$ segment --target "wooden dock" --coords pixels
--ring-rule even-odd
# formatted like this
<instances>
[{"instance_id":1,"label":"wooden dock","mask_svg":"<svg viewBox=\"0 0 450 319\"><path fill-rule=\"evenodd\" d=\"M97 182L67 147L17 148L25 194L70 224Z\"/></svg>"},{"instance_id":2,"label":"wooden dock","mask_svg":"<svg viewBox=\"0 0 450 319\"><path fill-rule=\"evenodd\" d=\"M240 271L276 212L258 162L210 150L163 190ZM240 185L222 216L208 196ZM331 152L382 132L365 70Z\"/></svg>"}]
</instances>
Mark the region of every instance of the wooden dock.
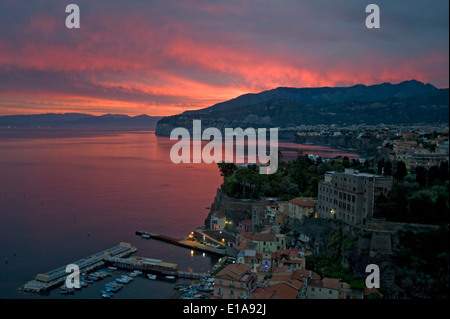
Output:
<instances>
[{"instance_id":1,"label":"wooden dock","mask_svg":"<svg viewBox=\"0 0 450 319\"><path fill-rule=\"evenodd\" d=\"M146 231L138 230L137 229L136 234L144 238L159 240L165 242L180 246L186 248L204 252L213 254L221 256L227 256L227 248L216 248L204 245L199 242L186 239L176 239L171 237L150 232Z\"/></svg>"}]
</instances>

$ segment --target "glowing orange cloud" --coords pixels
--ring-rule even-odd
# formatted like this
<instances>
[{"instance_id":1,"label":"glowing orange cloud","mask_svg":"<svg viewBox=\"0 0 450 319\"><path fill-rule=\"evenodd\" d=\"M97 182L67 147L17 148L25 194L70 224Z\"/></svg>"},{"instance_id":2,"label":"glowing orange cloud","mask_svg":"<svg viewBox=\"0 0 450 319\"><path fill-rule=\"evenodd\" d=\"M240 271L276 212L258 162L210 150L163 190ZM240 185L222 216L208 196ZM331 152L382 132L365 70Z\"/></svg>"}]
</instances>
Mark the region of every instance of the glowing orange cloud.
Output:
<instances>
[{"instance_id":1,"label":"glowing orange cloud","mask_svg":"<svg viewBox=\"0 0 450 319\"><path fill-rule=\"evenodd\" d=\"M323 31L304 38L305 44L296 38L296 34L284 34L295 28L275 24L268 35L245 23L249 13L253 8L248 4L242 8L234 3L208 2L194 9L185 3L174 13L159 14L158 7L149 8L133 3L129 10L111 10L105 13L93 10L84 13L82 26L78 31L61 28L61 18L43 12L32 15L25 25L14 26L14 38L0 34L0 94L0 115L8 114L50 112L83 112L95 114L112 113L163 115L177 114L189 109L201 109L245 93L262 91L281 86L298 87L343 86L358 84L374 84L388 81L396 83L413 78L425 82L448 77L448 51L427 50L403 56L360 44L355 50L350 43L347 50L342 49L343 42L335 54L328 52L338 41L325 37ZM221 30L215 22L223 16L243 20L243 31L225 24ZM275 14L288 17L289 11L296 8L278 7ZM176 17L183 9L191 19ZM203 26L210 21L213 31ZM440 84L448 87L448 79Z\"/></svg>"}]
</instances>

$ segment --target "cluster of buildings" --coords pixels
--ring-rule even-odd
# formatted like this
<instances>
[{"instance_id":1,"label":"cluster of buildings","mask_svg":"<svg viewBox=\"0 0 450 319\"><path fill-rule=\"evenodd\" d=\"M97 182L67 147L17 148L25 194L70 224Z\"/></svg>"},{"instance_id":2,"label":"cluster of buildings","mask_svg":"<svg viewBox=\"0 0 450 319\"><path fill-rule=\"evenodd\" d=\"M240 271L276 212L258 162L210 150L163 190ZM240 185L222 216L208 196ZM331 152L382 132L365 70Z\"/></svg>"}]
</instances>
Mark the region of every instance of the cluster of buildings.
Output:
<instances>
[{"instance_id":1,"label":"cluster of buildings","mask_svg":"<svg viewBox=\"0 0 450 319\"><path fill-rule=\"evenodd\" d=\"M420 166L424 167L439 166L442 161L449 162L449 140L448 129L446 133L439 133L411 132L398 133L385 139L380 147L379 152L389 153L382 155L392 161L403 161L408 169Z\"/></svg>"},{"instance_id":2,"label":"cluster of buildings","mask_svg":"<svg viewBox=\"0 0 450 319\"><path fill-rule=\"evenodd\" d=\"M424 125L369 125L362 124L339 127L341 126L334 125L302 126L295 129L299 130L296 134L301 140L318 142L320 137L356 137L356 140L371 139L378 145L378 156L383 156L385 160L396 161L403 161L408 169L420 166L426 167L435 166L439 166L442 161L449 161L449 129L448 124Z\"/></svg>"},{"instance_id":3,"label":"cluster of buildings","mask_svg":"<svg viewBox=\"0 0 450 319\"><path fill-rule=\"evenodd\" d=\"M343 221L352 225L365 226L373 215L376 197L381 194L388 195L393 183L393 177L359 172L360 171L346 168L344 172L329 171L325 173L325 178L318 184L318 198L302 197L295 198L289 201L278 201L274 199L267 199L252 205L251 230L258 231L267 225L271 225L277 232L284 225L306 218L330 218ZM212 213L210 225L211 229L221 230L232 223L221 210Z\"/></svg>"},{"instance_id":4,"label":"cluster of buildings","mask_svg":"<svg viewBox=\"0 0 450 319\"><path fill-rule=\"evenodd\" d=\"M232 299L237 298L251 298L260 299L269 298L292 299L362 299L367 295L377 291L351 289L349 283L343 282L338 278L321 278L319 274L306 268L306 256L311 253L309 249L309 238L303 234L297 239L302 245L292 245L292 239L282 232L284 226L306 218L329 218L343 221L350 224L365 227L373 214L376 196L388 193L392 187L393 177L358 172L352 169L347 169L343 172L327 171L324 179L319 183L318 198L300 197L287 201L278 201L274 199L267 199L253 204L251 218L239 223L233 246L237 250L236 261L216 274L212 298ZM228 224L232 223L221 211L212 213L211 225L213 229L224 230Z\"/></svg>"},{"instance_id":5,"label":"cluster of buildings","mask_svg":"<svg viewBox=\"0 0 450 319\"><path fill-rule=\"evenodd\" d=\"M349 283L344 282L337 278L323 278L317 273L306 268L306 257L310 252L303 248L287 248L287 241L286 234L279 233L272 227L268 227L257 233L251 231L251 221L248 220L239 224L239 232L236 238L237 250L237 256L234 262L226 266L215 275L214 290L211 299L362 299L372 293L378 293L377 289L352 289Z\"/></svg>"},{"instance_id":6,"label":"cluster of buildings","mask_svg":"<svg viewBox=\"0 0 450 319\"><path fill-rule=\"evenodd\" d=\"M343 282L338 278L324 278L306 267L306 256L311 253L308 246L309 238L302 234L298 239L304 245L292 245L291 239L282 232L285 226L305 218L319 218L339 220L349 224L367 228L375 210L375 198L381 194L388 195L394 182L392 176L363 173L353 169L345 169L344 172L330 171L325 173L324 179L318 183L318 198L300 197L288 201L266 198L251 205L251 218L238 224L234 245L237 253L235 262L222 269L215 277L213 298L234 299L243 298L262 299L362 299L372 293L380 293L375 289L352 289L349 283ZM449 162L449 151L448 130L442 134L405 131L400 127L395 129L387 128L377 132L376 138L384 141L381 148L388 151L387 157L391 160L403 161L408 169L420 166L428 167L438 165L443 161ZM222 212L216 211L211 215L211 229L225 230L227 225L233 224ZM305 133L309 136L326 133L311 130Z\"/></svg>"}]
</instances>

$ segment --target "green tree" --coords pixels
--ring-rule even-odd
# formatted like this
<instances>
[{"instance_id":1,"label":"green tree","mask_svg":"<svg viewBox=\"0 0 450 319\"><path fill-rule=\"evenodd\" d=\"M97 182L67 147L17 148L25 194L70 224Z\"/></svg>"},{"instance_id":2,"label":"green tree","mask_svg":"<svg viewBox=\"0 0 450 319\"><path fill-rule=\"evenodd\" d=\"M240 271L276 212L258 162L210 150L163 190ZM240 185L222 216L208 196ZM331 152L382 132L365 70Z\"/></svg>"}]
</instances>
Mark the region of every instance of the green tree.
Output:
<instances>
[{"instance_id":1,"label":"green tree","mask_svg":"<svg viewBox=\"0 0 450 319\"><path fill-rule=\"evenodd\" d=\"M381 158L379 161L378 159L377 170L378 175L381 175L383 172L383 168L385 164L385 162L384 158Z\"/></svg>"},{"instance_id":2,"label":"green tree","mask_svg":"<svg viewBox=\"0 0 450 319\"><path fill-rule=\"evenodd\" d=\"M237 170L234 176L235 176L241 187L242 193L242 198L255 198L257 197L264 179L265 179L267 175L259 174L259 168L255 165L250 165L246 168L242 168Z\"/></svg>"},{"instance_id":3,"label":"green tree","mask_svg":"<svg viewBox=\"0 0 450 319\"><path fill-rule=\"evenodd\" d=\"M416 181L421 187L425 187L427 183L426 173L426 169L424 167L420 166L417 166L415 170L416 177Z\"/></svg>"},{"instance_id":4,"label":"green tree","mask_svg":"<svg viewBox=\"0 0 450 319\"><path fill-rule=\"evenodd\" d=\"M433 165L435 166L431 166L428 171L428 185L431 186L435 184L440 181L439 178L439 169L437 165Z\"/></svg>"},{"instance_id":5,"label":"green tree","mask_svg":"<svg viewBox=\"0 0 450 319\"><path fill-rule=\"evenodd\" d=\"M439 177L442 182L444 182L447 180L449 180L449 166L447 161L442 161L439 166Z\"/></svg>"},{"instance_id":6,"label":"green tree","mask_svg":"<svg viewBox=\"0 0 450 319\"><path fill-rule=\"evenodd\" d=\"M236 178L235 176L230 176L226 178L225 179L223 184L222 184L221 188L225 193L227 196L235 198L239 198L241 192L240 190L240 186L239 182Z\"/></svg>"},{"instance_id":7,"label":"green tree","mask_svg":"<svg viewBox=\"0 0 450 319\"><path fill-rule=\"evenodd\" d=\"M237 169L237 167L235 163L229 163L221 162L217 164L221 173L221 176L226 177L228 177L234 174L234 173Z\"/></svg>"},{"instance_id":8,"label":"green tree","mask_svg":"<svg viewBox=\"0 0 450 319\"><path fill-rule=\"evenodd\" d=\"M408 184L394 180L392 187L388 195L380 194L375 200L375 212L376 216L381 217L387 218L391 220L402 220L408 218L410 218L409 213L409 208L407 194L408 196Z\"/></svg>"},{"instance_id":9,"label":"green tree","mask_svg":"<svg viewBox=\"0 0 450 319\"><path fill-rule=\"evenodd\" d=\"M384 175L389 176L393 175L392 174L392 162L390 161L386 161L384 167Z\"/></svg>"},{"instance_id":10,"label":"green tree","mask_svg":"<svg viewBox=\"0 0 450 319\"><path fill-rule=\"evenodd\" d=\"M347 168L351 167L351 163L348 156L344 156L342 162L342 166L343 164L344 168Z\"/></svg>"},{"instance_id":11,"label":"green tree","mask_svg":"<svg viewBox=\"0 0 450 319\"><path fill-rule=\"evenodd\" d=\"M407 174L407 171L405 163L402 161L398 161L396 167L396 173L395 178L400 181L402 181Z\"/></svg>"},{"instance_id":12,"label":"green tree","mask_svg":"<svg viewBox=\"0 0 450 319\"><path fill-rule=\"evenodd\" d=\"M424 222L430 222L433 218L434 213L433 209L429 209L434 206L432 200L433 194L431 190L427 189L423 189L413 193L411 197L409 197L410 218L416 220L420 220Z\"/></svg>"},{"instance_id":13,"label":"green tree","mask_svg":"<svg viewBox=\"0 0 450 319\"><path fill-rule=\"evenodd\" d=\"M449 193L444 191L440 191L442 192L439 192L437 197L436 202L434 209L435 214L436 222L443 223L449 223L450 218L449 205Z\"/></svg>"}]
</instances>

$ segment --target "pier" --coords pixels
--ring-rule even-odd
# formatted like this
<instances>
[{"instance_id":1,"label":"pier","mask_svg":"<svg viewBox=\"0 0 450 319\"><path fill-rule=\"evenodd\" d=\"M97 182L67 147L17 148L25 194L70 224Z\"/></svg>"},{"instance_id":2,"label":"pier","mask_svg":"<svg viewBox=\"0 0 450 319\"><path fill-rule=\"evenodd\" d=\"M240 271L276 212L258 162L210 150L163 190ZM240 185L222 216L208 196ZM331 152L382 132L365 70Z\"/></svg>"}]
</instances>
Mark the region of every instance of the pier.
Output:
<instances>
[{"instance_id":1,"label":"pier","mask_svg":"<svg viewBox=\"0 0 450 319\"><path fill-rule=\"evenodd\" d=\"M169 276L173 276L181 278L186 278L199 279L208 277L208 275L204 273L184 272L178 270L178 264L165 262L161 260L157 259L141 257L136 256L131 258L108 257L104 260L113 266L121 269L134 270L140 270L146 272L159 274Z\"/></svg>"},{"instance_id":2,"label":"pier","mask_svg":"<svg viewBox=\"0 0 450 319\"><path fill-rule=\"evenodd\" d=\"M138 250L128 243L122 242L120 244L111 248L70 263L78 266L81 274L82 273L93 271L104 266L108 258L114 257L119 258L131 255ZM40 273L35 276L35 278L27 283L22 287L20 289L24 291L37 293L44 292L64 283L67 275L66 270L66 266L63 266L45 273Z\"/></svg>"},{"instance_id":3,"label":"pier","mask_svg":"<svg viewBox=\"0 0 450 319\"><path fill-rule=\"evenodd\" d=\"M208 278L210 275L206 273L199 273L183 271L179 271L178 264L166 262L158 259L137 256L129 257L138 250L128 243L122 242L120 244L111 248L94 254L71 263L75 264L79 267L80 273L88 273L107 266L111 266L132 271L137 270L150 273L181 278L198 279ZM56 269L43 273L37 274L34 279L26 283L20 290L28 292L37 293L46 292L56 287L64 284L67 277L66 266L63 266ZM174 240L163 236L164 240Z\"/></svg>"},{"instance_id":4,"label":"pier","mask_svg":"<svg viewBox=\"0 0 450 319\"><path fill-rule=\"evenodd\" d=\"M138 230L135 233L143 238L159 240L165 242L176 245L186 248L195 250L209 253L221 256L234 256L227 253L227 247L223 246L221 248L217 248L205 245L197 241L190 240L186 239L180 239L182 240L176 239L171 237L150 232L146 231Z\"/></svg>"}]
</instances>

